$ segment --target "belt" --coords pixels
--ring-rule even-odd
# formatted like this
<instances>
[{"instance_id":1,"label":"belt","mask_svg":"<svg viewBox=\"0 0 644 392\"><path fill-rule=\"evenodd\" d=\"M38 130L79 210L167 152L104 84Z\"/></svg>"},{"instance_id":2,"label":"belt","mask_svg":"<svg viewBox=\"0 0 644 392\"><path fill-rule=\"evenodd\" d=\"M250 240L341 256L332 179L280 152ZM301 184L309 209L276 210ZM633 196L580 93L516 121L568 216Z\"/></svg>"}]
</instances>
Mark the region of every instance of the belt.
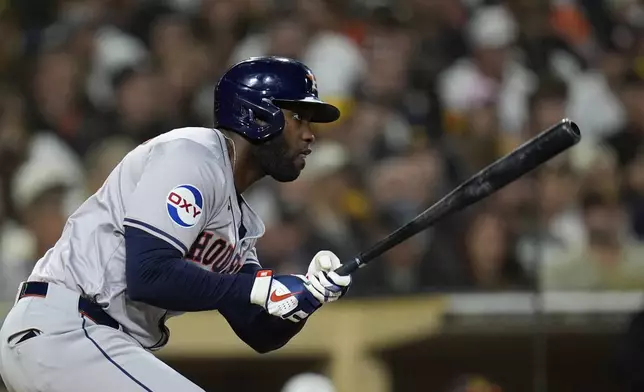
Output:
<instances>
[{"instance_id":1,"label":"belt","mask_svg":"<svg viewBox=\"0 0 644 392\"><path fill-rule=\"evenodd\" d=\"M116 329L120 329L120 324L110 316L97 304L83 297L79 297L78 309L81 314L97 324L107 326ZM46 297L48 289L49 283L43 282L24 282L21 286L20 291L18 296L18 300L27 297Z\"/></svg>"}]
</instances>

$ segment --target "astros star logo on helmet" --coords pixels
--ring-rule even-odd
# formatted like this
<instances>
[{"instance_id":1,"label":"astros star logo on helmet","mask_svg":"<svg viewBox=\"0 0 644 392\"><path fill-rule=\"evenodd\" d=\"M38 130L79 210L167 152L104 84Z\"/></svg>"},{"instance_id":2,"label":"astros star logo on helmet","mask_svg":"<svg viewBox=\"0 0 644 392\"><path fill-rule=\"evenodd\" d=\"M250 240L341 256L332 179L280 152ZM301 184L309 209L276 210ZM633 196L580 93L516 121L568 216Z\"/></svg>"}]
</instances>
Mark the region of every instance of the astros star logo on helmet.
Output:
<instances>
[{"instance_id":1,"label":"astros star logo on helmet","mask_svg":"<svg viewBox=\"0 0 644 392\"><path fill-rule=\"evenodd\" d=\"M307 73L306 77L310 80L312 84L312 88L313 92L317 94L318 90L317 83L315 76L311 73Z\"/></svg>"}]
</instances>

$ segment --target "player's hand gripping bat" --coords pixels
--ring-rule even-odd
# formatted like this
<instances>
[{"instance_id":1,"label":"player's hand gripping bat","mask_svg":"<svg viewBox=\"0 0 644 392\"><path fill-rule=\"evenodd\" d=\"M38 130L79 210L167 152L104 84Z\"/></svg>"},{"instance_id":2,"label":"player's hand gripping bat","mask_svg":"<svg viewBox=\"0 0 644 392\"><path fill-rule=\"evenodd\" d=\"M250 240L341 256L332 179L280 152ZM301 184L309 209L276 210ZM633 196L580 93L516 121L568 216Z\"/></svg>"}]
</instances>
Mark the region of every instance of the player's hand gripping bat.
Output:
<instances>
[{"instance_id":1,"label":"player's hand gripping bat","mask_svg":"<svg viewBox=\"0 0 644 392\"><path fill-rule=\"evenodd\" d=\"M396 245L408 239L446 216L462 209L488 196L579 142L581 138L579 127L573 122L568 119L564 119L526 142L510 153L485 168L460 185L415 218L375 244L370 248L335 270L340 275L349 275Z\"/></svg>"}]
</instances>

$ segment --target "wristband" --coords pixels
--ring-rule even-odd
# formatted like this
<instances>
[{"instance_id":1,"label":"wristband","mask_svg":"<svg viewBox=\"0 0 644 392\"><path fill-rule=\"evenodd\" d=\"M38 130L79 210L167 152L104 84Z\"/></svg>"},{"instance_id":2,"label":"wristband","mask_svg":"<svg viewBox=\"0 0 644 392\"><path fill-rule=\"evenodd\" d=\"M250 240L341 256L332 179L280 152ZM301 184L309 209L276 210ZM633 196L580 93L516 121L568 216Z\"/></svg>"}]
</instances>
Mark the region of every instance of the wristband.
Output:
<instances>
[{"instance_id":1,"label":"wristband","mask_svg":"<svg viewBox=\"0 0 644 392\"><path fill-rule=\"evenodd\" d=\"M250 297L250 302L254 304L259 305L266 308L273 277L273 270L258 270L255 275L255 279L251 290Z\"/></svg>"}]
</instances>

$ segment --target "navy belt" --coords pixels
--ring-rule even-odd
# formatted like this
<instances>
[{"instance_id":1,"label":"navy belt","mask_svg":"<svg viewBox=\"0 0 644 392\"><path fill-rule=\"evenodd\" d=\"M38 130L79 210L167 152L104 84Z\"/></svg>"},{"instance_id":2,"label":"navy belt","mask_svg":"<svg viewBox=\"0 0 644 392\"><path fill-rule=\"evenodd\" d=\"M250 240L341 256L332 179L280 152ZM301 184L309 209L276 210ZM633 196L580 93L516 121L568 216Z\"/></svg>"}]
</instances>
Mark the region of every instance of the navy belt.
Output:
<instances>
[{"instance_id":1,"label":"navy belt","mask_svg":"<svg viewBox=\"0 0 644 392\"><path fill-rule=\"evenodd\" d=\"M120 329L120 324L110 316L97 304L83 297L79 297L78 309L81 314L97 324L107 326L116 329ZM19 300L25 297L46 297L49 283L43 282L25 282L22 286L18 299Z\"/></svg>"}]
</instances>

